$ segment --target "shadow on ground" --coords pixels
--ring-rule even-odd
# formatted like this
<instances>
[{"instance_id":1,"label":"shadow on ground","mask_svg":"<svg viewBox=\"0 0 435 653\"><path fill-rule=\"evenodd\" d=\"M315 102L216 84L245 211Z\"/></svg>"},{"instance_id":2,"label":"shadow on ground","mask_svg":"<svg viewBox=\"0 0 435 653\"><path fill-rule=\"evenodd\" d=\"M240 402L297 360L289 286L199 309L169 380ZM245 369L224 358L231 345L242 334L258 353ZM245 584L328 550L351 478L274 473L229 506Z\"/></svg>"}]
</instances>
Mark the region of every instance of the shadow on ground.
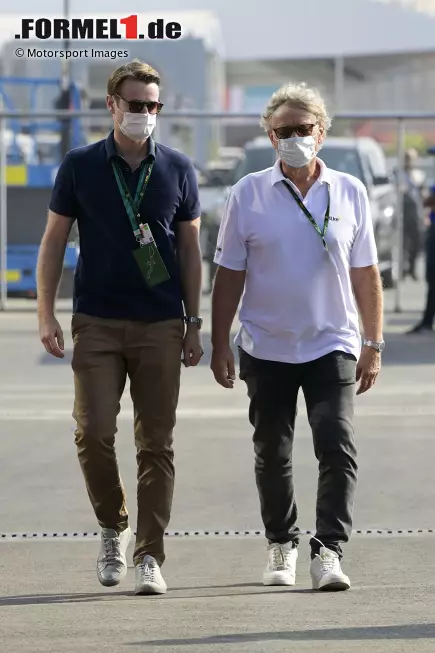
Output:
<instances>
[{"instance_id":1,"label":"shadow on ground","mask_svg":"<svg viewBox=\"0 0 435 653\"><path fill-rule=\"evenodd\" d=\"M233 634L200 638L156 640L152 641L130 642L129 646L160 646L164 647L177 646L201 646L216 644L237 644L264 641L304 641L309 640L313 641L360 640L386 640L435 639L435 623L427 624L412 624L371 627L338 628L315 630Z\"/></svg>"},{"instance_id":2,"label":"shadow on ground","mask_svg":"<svg viewBox=\"0 0 435 653\"><path fill-rule=\"evenodd\" d=\"M312 594L316 592L311 589L299 589L284 587L264 587L262 583L239 583L241 584L183 587L174 587L169 594L162 596L146 597L148 598L164 600L185 600L203 598L220 598L239 595L248 596L252 595L290 592L294 594ZM0 597L0 607L26 605L57 604L79 603L120 600L127 598L133 598L144 601L143 596L136 597L133 591L122 591L114 592L109 590L104 592L81 593L21 595L4 597ZM215 590L227 590L216 593ZM205 594L204 590L211 591Z\"/></svg>"}]
</instances>

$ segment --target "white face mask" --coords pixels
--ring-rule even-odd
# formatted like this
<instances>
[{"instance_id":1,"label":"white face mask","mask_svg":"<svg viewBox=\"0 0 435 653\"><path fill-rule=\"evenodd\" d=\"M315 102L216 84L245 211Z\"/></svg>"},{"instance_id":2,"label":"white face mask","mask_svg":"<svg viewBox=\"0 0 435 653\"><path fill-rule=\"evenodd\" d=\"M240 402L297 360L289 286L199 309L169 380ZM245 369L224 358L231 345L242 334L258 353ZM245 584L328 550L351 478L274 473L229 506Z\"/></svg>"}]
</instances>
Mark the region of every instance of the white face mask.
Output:
<instances>
[{"instance_id":1,"label":"white face mask","mask_svg":"<svg viewBox=\"0 0 435 653\"><path fill-rule=\"evenodd\" d=\"M121 131L126 137L134 141L142 141L149 137L153 131L156 125L156 114L142 113L134 113L124 112L122 122L118 123Z\"/></svg>"},{"instance_id":2,"label":"white face mask","mask_svg":"<svg viewBox=\"0 0 435 653\"><path fill-rule=\"evenodd\" d=\"M294 137L286 139L278 139L278 144L277 148L279 156L289 167L296 168L300 168L305 166L311 162L316 156L316 142L314 136L308 136L306 137Z\"/></svg>"}]
</instances>

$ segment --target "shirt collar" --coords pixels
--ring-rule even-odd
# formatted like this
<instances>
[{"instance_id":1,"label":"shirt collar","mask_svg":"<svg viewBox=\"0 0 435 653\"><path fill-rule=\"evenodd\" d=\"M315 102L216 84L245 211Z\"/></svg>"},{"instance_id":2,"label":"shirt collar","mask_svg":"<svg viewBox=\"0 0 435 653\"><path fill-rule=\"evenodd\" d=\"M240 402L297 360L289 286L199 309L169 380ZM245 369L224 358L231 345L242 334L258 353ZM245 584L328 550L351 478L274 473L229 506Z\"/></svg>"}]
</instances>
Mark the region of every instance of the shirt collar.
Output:
<instances>
[{"instance_id":1,"label":"shirt collar","mask_svg":"<svg viewBox=\"0 0 435 653\"><path fill-rule=\"evenodd\" d=\"M114 157L119 156L116 150L114 138L114 130L112 130L105 140L105 147L107 155L109 161ZM146 157L145 156L145 160L150 156L155 159L156 153L156 147L155 143L150 136L148 140L149 142L149 151Z\"/></svg>"},{"instance_id":2,"label":"shirt collar","mask_svg":"<svg viewBox=\"0 0 435 653\"><path fill-rule=\"evenodd\" d=\"M284 181L288 181L286 177L283 175L280 164L279 158L274 165L272 169L271 176L271 182L273 187L278 183ZM316 158L320 166L320 174L317 181L322 184L326 183L331 184L331 177L329 169L323 161L320 158Z\"/></svg>"}]
</instances>

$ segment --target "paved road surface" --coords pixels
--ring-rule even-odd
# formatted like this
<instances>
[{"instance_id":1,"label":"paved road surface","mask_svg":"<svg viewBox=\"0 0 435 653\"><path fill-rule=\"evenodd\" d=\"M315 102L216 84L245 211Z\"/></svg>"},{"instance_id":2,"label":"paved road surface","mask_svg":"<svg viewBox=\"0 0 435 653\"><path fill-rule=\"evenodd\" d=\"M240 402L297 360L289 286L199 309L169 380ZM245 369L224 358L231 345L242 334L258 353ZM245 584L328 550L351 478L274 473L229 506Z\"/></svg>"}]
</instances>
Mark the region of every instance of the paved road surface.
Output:
<instances>
[{"instance_id":1,"label":"paved road surface","mask_svg":"<svg viewBox=\"0 0 435 653\"><path fill-rule=\"evenodd\" d=\"M307 536L302 543L296 590L267 589L258 584L266 559L259 515L253 472L251 429L246 419L247 399L241 381L231 393L216 386L209 370L209 301L204 298L206 356L198 370L184 370L176 440L177 480L173 515L167 542L169 556L164 572L171 590L164 598L150 599L132 597L132 569L121 589L105 590L96 583L94 568L98 545L95 524L81 478L73 444L72 389L68 306L58 314L67 332L65 361L49 359L38 342L34 309L11 301L11 311L0 315L0 532L6 535L0 542L0 639L4 652L123 650L209 652L316 650L321 646L328 651L435 651L435 608L434 515L435 336L404 337L402 332L418 318L424 290L422 284L406 284L403 295L404 313L391 314L392 293L386 293L386 348L382 375L374 391L357 400L356 423L359 452L360 478L355 514L355 535L346 550L345 568L355 584L351 592L332 596L312 594L309 590ZM301 529L313 529L316 482L316 466L302 396L295 447L295 470ZM127 390L119 419L118 454L134 522L135 468L131 407Z\"/></svg>"}]
</instances>

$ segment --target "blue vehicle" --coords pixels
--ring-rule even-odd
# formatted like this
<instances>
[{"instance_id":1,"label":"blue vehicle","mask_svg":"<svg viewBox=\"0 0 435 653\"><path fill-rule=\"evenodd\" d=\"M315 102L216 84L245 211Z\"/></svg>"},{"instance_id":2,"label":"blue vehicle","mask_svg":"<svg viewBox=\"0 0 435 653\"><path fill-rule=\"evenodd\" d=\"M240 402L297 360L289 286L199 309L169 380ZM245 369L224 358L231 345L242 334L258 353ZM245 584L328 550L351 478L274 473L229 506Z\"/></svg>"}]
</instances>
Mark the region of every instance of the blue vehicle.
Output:
<instances>
[{"instance_id":1,"label":"blue vehicle","mask_svg":"<svg viewBox=\"0 0 435 653\"><path fill-rule=\"evenodd\" d=\"M49 202L54 181L62 157L61 144L62 127L60 121L29 119L24 121L13 118L7 121L6 136L7 168L6 172L7 194L7 270L6 274L8 297L36 298L36 267L39 249L46 223ZM13 99L26 92L30 95L27 104L31 111L40 109L38 99L39 93L50 93L54 95L61 92L61 83L59 79L37 78L0 77L0 91L5 109L13 111L18 109ZM79 254L78 235L74 227L66 249L63 274L59 296L71 296L73 277ZM87 143L78 118L74 117L71 121L71 148L82 146ZM70 91L70 108L80 111L81 101L80 90L72 83Z\"/></svg>"}]
</instances>

